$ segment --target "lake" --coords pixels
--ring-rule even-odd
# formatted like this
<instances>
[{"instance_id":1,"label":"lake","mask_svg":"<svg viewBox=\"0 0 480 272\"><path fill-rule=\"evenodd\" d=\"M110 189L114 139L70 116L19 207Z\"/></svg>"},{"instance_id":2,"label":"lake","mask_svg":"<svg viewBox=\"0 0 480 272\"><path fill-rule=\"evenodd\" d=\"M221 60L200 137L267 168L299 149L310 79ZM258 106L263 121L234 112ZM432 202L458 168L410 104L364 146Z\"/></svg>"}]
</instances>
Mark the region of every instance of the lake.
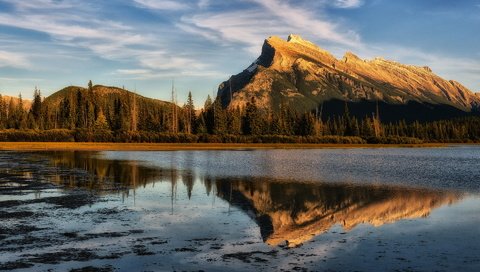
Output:
<instances>
[{"instance_id":1,"label":"lake","mask_svg":"<svg viewBox=\"0 0 480 272\"><path fill-rule=\"evenodd\" d=\"M76 152L72 151L18 152L0 152L0 270L39 271L239 271L480 271L480 148L475 146L453 146L442 148L377 148L294 150L190 151L155 152Z\"/></svg>"}]
</instances>

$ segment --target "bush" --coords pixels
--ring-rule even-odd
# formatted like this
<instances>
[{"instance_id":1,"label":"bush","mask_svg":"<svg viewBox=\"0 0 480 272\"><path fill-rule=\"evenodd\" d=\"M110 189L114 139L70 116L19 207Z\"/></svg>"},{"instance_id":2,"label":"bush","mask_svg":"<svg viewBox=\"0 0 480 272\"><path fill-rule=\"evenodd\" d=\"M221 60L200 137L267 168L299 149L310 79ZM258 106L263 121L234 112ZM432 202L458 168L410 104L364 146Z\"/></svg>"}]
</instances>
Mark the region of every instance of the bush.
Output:
<instances>
[{"instance_id":1,"label":"bush","mask_svg":"<svg viewBox=\"0 0 480 272\"><path fill-rule=\"evenodd\" d=\"M366 139L367 143L372 144L420 144L424 143L424 141L420 139L411 137L404 137L390 136L388 137L371 137Z\"/></svg>"},{"instance_id":2,"label":"bush","mask_svg":"<svg viewBox=\"0 0 480 272\"><path fill-rule=\"evenodd\" d=\"M45 130L19 130L10 129L6 130L0 130L0 141L23 142L75 142L74 133L72 130L63 129Z\"/></svg>"}]
</instances>

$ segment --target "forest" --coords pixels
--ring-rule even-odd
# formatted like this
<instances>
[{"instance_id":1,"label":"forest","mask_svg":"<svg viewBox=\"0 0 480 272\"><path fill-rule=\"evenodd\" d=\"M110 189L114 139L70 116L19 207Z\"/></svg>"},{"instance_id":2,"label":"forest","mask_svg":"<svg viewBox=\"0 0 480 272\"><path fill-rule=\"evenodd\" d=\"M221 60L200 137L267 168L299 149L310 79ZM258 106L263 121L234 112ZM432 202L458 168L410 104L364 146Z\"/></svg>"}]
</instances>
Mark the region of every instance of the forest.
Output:
<instances>
[{"instance_id":1,"label":"forest","mask_svg":"<svg viewBox=\"0 0 480 272\"><path fill-rule=\"evenodd\" d=\"M461 143L480 142L480 117L467 117L429 122L407 122L403 120L385 123L381 121L381 113L377 108L372 115L358 118L350 114L346 102L342 114L337 116L323 116L318 111L310 112L299 112L283 104L278 111L265 110L258 107L253 96L244 108L223 108L219 100L214 100L208 95L202 110L196 110L191 92L183 106L178 106L172 94L172 102L155 102L128 91L107 95L98 92L90 81L87 88L70 91L56 103L49 98L43 99L40 90L35 89L30 107L25 107L21 95L17 100L0 98L0 141L129 142L180 142L193 143L197 142L218 143L338 143L353 144L372 143L395 144L442 143Z\"/></svg>"}]
</instances>

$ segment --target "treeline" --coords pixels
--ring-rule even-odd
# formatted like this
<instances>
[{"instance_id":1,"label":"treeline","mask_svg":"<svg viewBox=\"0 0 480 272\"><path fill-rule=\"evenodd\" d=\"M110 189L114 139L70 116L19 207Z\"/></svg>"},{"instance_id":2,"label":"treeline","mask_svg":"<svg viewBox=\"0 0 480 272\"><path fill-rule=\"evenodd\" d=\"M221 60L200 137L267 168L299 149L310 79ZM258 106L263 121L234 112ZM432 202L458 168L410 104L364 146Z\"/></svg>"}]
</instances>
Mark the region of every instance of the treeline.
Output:
<instances>
[{"instance_id":1,"label":"treeline","mask_svg":"<svg viewBox=\"0 0 480 272\"><path fill-rule=\"evenodd\" d=\"M119 94L106 96L96 92L90 81L87 88L69 92L56 104L42 99L39 89L34 91L34 97L30 110L25 110L22 99L6 101L0 95L0 141L60 141L115 142L196 142L253 143L368 143L411 144L427 142L480 142L480 118L474 117L437 121L428 123L399 121L394 123L381 123L381 113L377 110L375 114L360 119L351 115L345 103L343 116L322 116L321 112L298 112L284 104L275 112L258 107L254 97L242 108L232 108L224 109L218 100L213 101L209 95L201 112L196 111L191 93L187 96L187 102L181 107L177 106L172 98L172 103L156 102L126 91Z\"/></svg>"}]
</instances>

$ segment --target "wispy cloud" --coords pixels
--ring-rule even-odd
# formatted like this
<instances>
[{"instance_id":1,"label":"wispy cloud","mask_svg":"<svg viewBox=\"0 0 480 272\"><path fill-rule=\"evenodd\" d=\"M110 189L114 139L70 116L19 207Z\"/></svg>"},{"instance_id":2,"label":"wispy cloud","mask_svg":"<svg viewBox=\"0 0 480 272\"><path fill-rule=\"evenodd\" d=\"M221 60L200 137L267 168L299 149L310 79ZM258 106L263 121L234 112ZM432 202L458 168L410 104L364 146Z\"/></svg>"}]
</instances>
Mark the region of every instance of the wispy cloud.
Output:
<instances>
[{"instance_id":1,"label":"wispy cloud","mask_svg":"<svg viewBox=\"0 0 480 272\"><path fill-rule=\"evenodd\" d=\"M179 1L161 0L134 0L134 2L135 2L141 6L146 8L158 10L181 10L189 8L190 7L186 4Z\"/></svg>"},{"instance_id":2,"label":"wispy cloud","mask_svg":"<svg viewBox=\"0 0 480 272\"><path fill-rule=\"evenodd\" d=\"M363 1L361 0L335 0L334 2L333 0L333 5L338 8L357 8L363 5Z\"/></svg>"},{"instance_id":3,"label":"wispy cloud","mask_svg":"<svg viewBox=\"0 0 480 272\"><path fill-rule=\"evenodd\" d=\"M198 13L192 16L183 16L178 27L185 31L224 45L230 43L239 44L243 44L245 49L254 55L258 54L264 39L270 36L275 35L285 36L291 33L299 33L315 40L347 46L358 46L360 43L360 36L349 28L333 22L329 20L325 16L318 12L314 13L307 9L299 6L294 6L286 1L274 0L249 0L257 5L247 10Z\"/></svg>"},{"instance_id":4,"label":"wispy cloud","mask_svg":"<svg viewBox=\"0 0 480 272\"><path fill-rule=\"evenodd\" d=\"M203 9L208 7L210 4L210 0L199 0L197 4L199 8Z\"/></svg>"},{"instance_id":5,"label":"wispy cloud","mask_svg":"<svg viewBox=\"0 0 480 272\"><path fill-rule=\"evenodd\" d=\"M23 68L27 68L31 66L31 64L27 57L27 56L24 55L19 53L3 51L0 51L0 67L4 67Z\"/></svg>"},{"instance_id":6,"label":"wispy cloud","mask_svg":"<svg viewBox=\"0 0 480 272\"><path fill-rule=\"evenodd\" d=\"M157 51L155 52L146 52L140 56L139 55L139 60L142 66L157 70L167 70L183 68L184 70L199 69L204 69L207 65L185 57L173 56L161 51Z\"/></svg>"},{"instance_id":7,"label":"wispy cloud","mask_svg":"<svg viewBox=\"0 0 480 272\"><path fill-rule=\"evenodd\" d=\"M46 0L33 0L25 1L7 0L3 0L3 2L6 2L15 5L16 8L23 11L32 9L37 10L42 10L61 9L72 8L76 2L72 1L73 0L68 1Z\"/></svg>"},{"instance_id":8,"label":"wispy cloud","mask_svg":"<svg viewBox=\"0 0 480 272\"><path fill-rule=\"evenodd\" d=\"M117 69L114 74L123 75L142 75L151 73L151 70L145 69Z\"/></svg>"},{"instance_id":9,"label":"wispy cloud","mask_svg":"<svg viewBox=\"0 0 480 272\"><path fill-rule=\"evenodd\" d=\"M310 34L308 35L327 41L352 46L354 46L359 43L360 38L358 34L327 19L325 15L318 12L314 13L308 9L296 7L284 1L276 0L254 0L261 5L272 14L276 16L286 24L304 33Z\"/></svg>"}]
</instances>

